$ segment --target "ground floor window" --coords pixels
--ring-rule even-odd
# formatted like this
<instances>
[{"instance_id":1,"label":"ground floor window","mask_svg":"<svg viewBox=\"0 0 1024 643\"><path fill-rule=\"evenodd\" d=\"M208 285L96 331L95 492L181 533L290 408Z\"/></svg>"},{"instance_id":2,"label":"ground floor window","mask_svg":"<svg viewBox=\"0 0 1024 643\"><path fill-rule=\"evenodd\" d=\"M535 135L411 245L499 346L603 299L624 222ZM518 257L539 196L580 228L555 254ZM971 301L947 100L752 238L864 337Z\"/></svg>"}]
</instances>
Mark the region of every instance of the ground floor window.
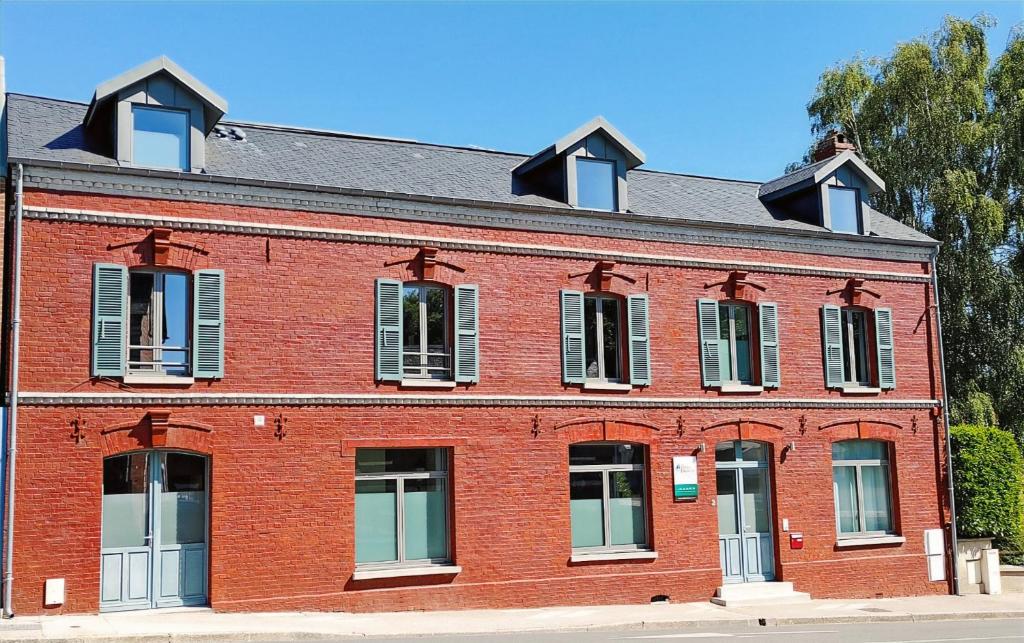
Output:
<instances>
[{"instance_id":1,"label":"ground floor window","mask_svg":"<svg viewBox=\"0 0 1024 643\"><path fill-rule=\"evenodd\" d=\"M882 535L893 533L888 446L885 442L865 440L849 440L833 443L832 449L837 531L839 537Z\"/></svg>"},{"instance_id":2,"label":"ground floor window","mask_svg":"<svg viewBox=\"0 0 1024 643\"><path fill-rule=\"evenodd\" d=\"M570 445L570 501L572 544L573 550L633 550L647 548L647 533L644 462L645 458L644 449L641 445L602 443Z\"/></svg>"},{"instance_id":3,"label":"ground floor window","mask_svg":"<svg viewBox=\"0 0 1024 643\"><path fill-rule=\"evenodd\" d=\"M355 532L357 565L378 565L414 563L445 563L449 561L448 458L446 449L401 449L367 448L356 451L356 471Z\"/></svg>"}]
</instances>

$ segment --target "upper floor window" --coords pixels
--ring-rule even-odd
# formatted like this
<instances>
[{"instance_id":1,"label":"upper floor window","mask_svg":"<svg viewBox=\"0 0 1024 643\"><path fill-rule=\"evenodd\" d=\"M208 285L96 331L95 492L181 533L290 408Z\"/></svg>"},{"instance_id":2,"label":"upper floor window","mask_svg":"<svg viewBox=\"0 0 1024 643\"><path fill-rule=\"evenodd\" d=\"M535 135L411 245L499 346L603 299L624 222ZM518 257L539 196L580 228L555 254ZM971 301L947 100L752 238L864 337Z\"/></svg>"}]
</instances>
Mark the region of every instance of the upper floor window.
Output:
<instances>
[{"instance_id":1,"label":"upper floor window","mask_svg":"<svg viewBox=\"0 0 1024 643\"><path fill-rule=\"evenodd\" d=\"M868 326L867 311L860 309L846 308L842 310L843 318L843 351L844 377L845 383L863 386L869 386L872 381L868 357Z\"/></svg>"},{"instance_id":2,"label":"upper floor window","mask_svg":"<svg viewBox=\"0 0 1024 643\"><path fill-rule=\"evenodd\" d=\"M189 349L189 297L188 276L184 273L141 270L129 272L129 349L128 372L133 373L149 373L179 376L187 376L190 370Z\"/></svg>"},{"instance_id":3,"label":"upper floor window","mask_svg":"<svg viewBox=\"0 0 1024 643\"><path fill-rule=\"evenodd\" d=\"M621 381L621 360L620 339L621 316L619 299L614 297L587 296L584 301L585 335L585 352L586 378L589 380L615 382Z\"/></svg>"},{"instance_id":4,"label":"upper floor window","mask_svg":"<svg viewBox=\"0 0 1024 643\"><path fill-rule=\"evenodd\" d=\"M451 348L449 340L449 293L446 287L432 285L405 284L403 288L403 376L410 378L424 378L451 380Z\"/></svg>"},{"instance_id":5,"label":"upper floor window","mask_svg":"<svg viewBox=\"0 0 1024 643\"><path fill-rule=\"evenodd\" d=\"M748 384L753 384L751 349L750 307L744 304L719 303L720 344L719 348L722 383L730 382Z\"/></svg>"},{"instance_id":6,"label":"upper floor window","mask_svg":"<svg viewBox=\"0 0 1024 643\"><path fill-rule=\"evenodd\" d=\"M822 309L822 335L824 354L826 386L854 392L878 392L882 389L894 389L896 384L893 313L890 308L877 308L873 310L856 307L842 307L826 304Z\"/></svg>"},{"instance_id":7,"label":"upper floor window","mask_svg":"<svg viewBox=\"0 0 1024 643\"><path fill-rule=\"evenodd\" d=\"M852 188L829 186L829 209L831 221L831 229L835 232L858 234L862 233L859 190Z\"/></svg>"},{"instance_id":8,"label":"upper floor window","mask_svg":"<svg viewBox=\"0 0 1024 643\"><path fill-rule=\"evenodd\" d=\"M866 440L848 440L833 443L832 450L837 532L840 537L893 534L888 448L885 442Z\"/></svg>"},{"instance_id":9,"label":"upper floor window","mask_svg":"<svg viewBox=\"0 0 1024 643\"><path fill-rule=\"evenodd\" d=\"M132 105L133 120L132 143L132 164L136 166L164 169L185 170L189 168L189 116L186 111L137 105Z\"/></svg>"},{"instance_id":10,"label":"upper floor window","mask_svg":"<svg viewBox=\"0 0 1024 643\"><path fill-rule=\"evenodd\" d=\"M594 553L608 551L624 551L644 549L648 543L645 494L646 484L644 468L645 455L643 446L631 444L601 443L576 444L569 447L571 538L573 550Z\"/></svg>"},{"instance_id":11,"label":"upper floor window","mask_svg":"<svg viewBox=\"0 0 1024 643\"><path fill-rule=\"evenodd\" d=\"M617 180L616 165L614 161L580 157L576 157L577 188L577 200L579 207L588 209L617 211L617 191L616 184Z\"/></svg>"},{"instance_id":12,"label":"upper floor window","mask_svg":"<svg viewBox=\"0 0 1024 643\"><path fill-rule=\"evenodd\" d=\"M479 382L479 349L478 320L479 288L474 284L451 285L408 283L393 279L377 278L375 286L375 378L379 381L390 381L412 386L454 387L456 383Z\"/></svg>"}]
</instances>

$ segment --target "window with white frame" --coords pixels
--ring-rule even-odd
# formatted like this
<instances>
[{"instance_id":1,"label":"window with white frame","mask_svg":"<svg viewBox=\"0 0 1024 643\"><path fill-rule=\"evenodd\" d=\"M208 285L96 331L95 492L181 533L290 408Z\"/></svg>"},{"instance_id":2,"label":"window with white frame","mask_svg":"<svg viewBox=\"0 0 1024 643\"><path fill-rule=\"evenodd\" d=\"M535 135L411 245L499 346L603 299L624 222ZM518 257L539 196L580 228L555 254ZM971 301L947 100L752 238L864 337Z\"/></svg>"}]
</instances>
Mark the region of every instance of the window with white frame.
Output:
<instances>
[{"instance_id":1,"label":"window with white frame","mask_svg":"<svg viewBox=\"0 0 1024 643\"><path fill-rule=\"evenodd\" d=\"M190 328L189 275L179 272L146 270L131 270L129 276L128 373L136 373L175 376L188 376L190 372Z\"/></svg>"},{"instance_id":2,"label":"window with white frame","mask_svg":"<svg viewBox=\"0 0 1024 643\"><path fill-rule=\"evenodd\" d=\"M586 379L590 381L618 382L622 381L621 361L621 310L620 301L617 297L588 295L584 298L585 343L584 352Z\"/></svg>"},{"instance_id":3,"label":"window with white frame","mask_svg":"<svg viewBox=\"0 0 1024 643\"><path fill-rule=\"evenodd\" d=\"M449 339L449 289L442 285L403 284L403 378L452 380L451 357L451 345Z\"/></svg>"},{"instance_id":4,"label":"window with white frame","mask_svg":"<svg viewBox=\"0 0 1024 643\"><path fill-rule=\"evenodd\" d=\"M448 451L443 448L413 449L366 448L356 450L355 509L355 532L356 564L361 567L374 566L444 564L449 562Z\"/></svg>"},{"instance_id":5,"label":"window with white frame","mask_svg":"<svg viewBox=\"0 0 1024 643\"><path fill-rule=\"evenodd\" d=\"M158 107L132 105L133 126L132 137L132 164L136 166L161 169L184 170L189 169L189 115L187 111Z\"/></svg>"},{"instance_id":6,"label":"window with white frame","mask_svg":"<svg viewBox=\"0 0 1024 643\"><path fill-rule=\"evenodd\" d=\"M868 342L869 324L867 311L855 308L844 308L842 312L843 356L844 376L846 383L852 385L867 386L871 385L871 371L869 359L869 346Z\"/></svg>"},{"instance_id":7,"label":"window with white frame","mask_svg":"<svg viewBox=\"0 0 1024 643\"><path fill-rule=\"evenodd\" d=\"M645 451L642 445L613 443L589 443L569 446L571 532L572 548L577 552L633 551L647 549L647 515L646 504Z\"/></svg>"},{"instance_id":8,"label":"window with white frame","mask_svg":"<svg viewBox=\"0 0 1024 643\"><path fill-rule=\"evenodd\" d=\"M832 443L834 491L837 533L840 538L849 537L882 536L893 533L893 526L888 445L884 442L868 440L849 440Z\"/></svg>"},{"instance_id":9,"label":"window with white frame","mask_svg":"<svg viewBox=\"0 0 1024 643\"><path fill-rule=\"evenodd\" d=\"M751 312L749 305L734 303L719 303L720 343L719 347L720 357L721 381L726 384L732 383L753 384L752 365Z\"/></svg>"}]
</instances>

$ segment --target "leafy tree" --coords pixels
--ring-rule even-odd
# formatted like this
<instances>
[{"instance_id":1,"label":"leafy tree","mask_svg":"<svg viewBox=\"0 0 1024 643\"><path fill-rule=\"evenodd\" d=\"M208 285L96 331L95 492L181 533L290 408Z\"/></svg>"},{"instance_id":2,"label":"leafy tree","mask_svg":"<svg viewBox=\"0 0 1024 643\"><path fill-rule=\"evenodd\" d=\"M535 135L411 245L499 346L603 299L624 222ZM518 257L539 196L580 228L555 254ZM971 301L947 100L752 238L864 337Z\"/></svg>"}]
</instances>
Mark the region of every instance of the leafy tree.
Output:
<instances>
[{"instance_id":1,"label":"leafy tree","mask_svg":"<svg viewBox=\"0 0 1024 643\"><path fill-rule=\"evenodd\" d=\"M990 60L985 35L994 22L983 15L970 20L948 17L935 35L900 44L885 58L854 58L824 71L808 108L816 138L831 130L841 131L856 144L864 159L886 180L887 190L872 197L874 208L943 242L938 263L949 392L953 407L963 420L978 421L987 414L979 405L990 404L993 412L983 423L995 423L996 417L1015 432L1024 448L1024 30L1017 28L993 65Z\"/></svg>"}]
</instances>

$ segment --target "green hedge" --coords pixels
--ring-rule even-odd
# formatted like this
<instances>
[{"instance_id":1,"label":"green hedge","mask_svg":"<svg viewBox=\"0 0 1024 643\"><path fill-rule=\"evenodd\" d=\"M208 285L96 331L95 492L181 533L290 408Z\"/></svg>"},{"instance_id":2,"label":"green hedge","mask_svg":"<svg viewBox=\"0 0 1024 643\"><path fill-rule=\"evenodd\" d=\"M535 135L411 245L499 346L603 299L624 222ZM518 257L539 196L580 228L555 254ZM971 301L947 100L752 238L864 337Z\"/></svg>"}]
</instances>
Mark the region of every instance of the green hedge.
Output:
<instances>
[{"instance_id":1,"label":"green hedge","mask_svg":"<svg viewBox=\"0 0 1024 643\"><path fill-rule=\"evenodd\" d=\"M954 492L957 508L958 533L965 537L995 537L996 546L1009 551L1024 551L1024 460L1011 432L994 427L974 425L958 425L952 427L951 433L954 477Z\"/></svg>"}]
</instances>

